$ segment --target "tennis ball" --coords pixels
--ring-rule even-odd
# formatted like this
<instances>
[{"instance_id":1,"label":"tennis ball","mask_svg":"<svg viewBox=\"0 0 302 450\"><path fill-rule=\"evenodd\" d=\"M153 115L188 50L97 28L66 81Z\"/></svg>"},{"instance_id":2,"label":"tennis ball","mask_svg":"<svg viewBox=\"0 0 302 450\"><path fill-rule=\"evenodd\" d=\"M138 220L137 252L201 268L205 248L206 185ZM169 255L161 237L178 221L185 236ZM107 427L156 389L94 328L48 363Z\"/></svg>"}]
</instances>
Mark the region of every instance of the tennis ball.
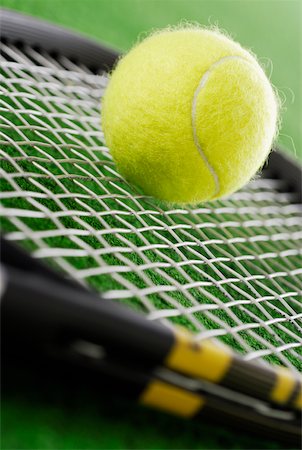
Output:
<instances>
[{"instance_id":1,"label":"tennis ball","mask_svg":"<svg viewBox=\"0 0 302 450\"><path fill-rule=\"evenodd\" d=\"M250 180L264 163L270 151L277 129L278 101L270 82L254 56L235 42L218 31L193 27L177 29L167 29L152 35L136 46L120 60L112 74L102 102L102 123L106 142L121 174L130 182L138 186L147 194L169 202L194 204L198 202L216 199L234 192Z\"/></svg>"}]
</instances>

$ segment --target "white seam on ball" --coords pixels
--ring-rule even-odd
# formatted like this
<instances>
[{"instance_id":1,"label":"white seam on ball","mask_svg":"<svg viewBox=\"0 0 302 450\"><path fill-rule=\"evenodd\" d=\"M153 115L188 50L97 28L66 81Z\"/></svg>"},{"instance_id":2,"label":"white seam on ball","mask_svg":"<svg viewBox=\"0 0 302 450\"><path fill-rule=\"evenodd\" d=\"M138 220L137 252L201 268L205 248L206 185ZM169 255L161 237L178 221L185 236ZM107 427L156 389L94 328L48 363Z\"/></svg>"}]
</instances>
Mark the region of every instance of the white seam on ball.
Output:
<instances>
[{"instance_id":1,"label":"white seam on ball","mask_svg":"<svg viewBox=\"0 0 302 450\"><path fill-rule=\"evenodd\" d=\"M194 93L192 104L191 116L192 120L192 125L193 137L195 145L199 152L203 160L213 177L215 185L215 189L213 197L219 193L220 189L220 184L218 176L215 171L215 170L208 160L201 147L200 143L198 139L196 125L196 114L197 102L198 96L200 92L205 86L208 79L214 69L221 64L228 60L237 59L245 61L243 62L251 63L244 58L240 56L234 55L230 55L232 56L227 56L223 57L211 65L209 69L204 73Z\"/></svg>"}]
</instances>

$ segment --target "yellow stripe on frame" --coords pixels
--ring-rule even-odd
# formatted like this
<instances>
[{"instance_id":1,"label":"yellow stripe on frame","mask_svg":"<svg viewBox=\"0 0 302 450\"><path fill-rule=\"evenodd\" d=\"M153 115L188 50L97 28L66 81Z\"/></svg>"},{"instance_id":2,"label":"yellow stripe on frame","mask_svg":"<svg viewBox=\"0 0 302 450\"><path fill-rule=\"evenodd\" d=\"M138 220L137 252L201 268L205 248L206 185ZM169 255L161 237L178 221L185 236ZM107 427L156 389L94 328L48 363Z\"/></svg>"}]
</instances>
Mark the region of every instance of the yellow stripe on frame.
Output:
<instances>
[{"instance_id":1,"label":"yellow stripe on frame","mask_svg":"<svg viewBox=\"0 0 302 450\"><path fill-rule=\"evenodd\" d=\"M275 384L271 392L271 400L282 405L287 403L292 394L296 384L296 380L288 369L281 367L277 369L276 374L277 376Z\"/></svg>"},{"instance_id":2,"label":"yellow stripe on frame","mask_svg":"<svg viewBox=\"0 0 302 450\"><path fill-rule=\"evenodd\" d=\"M183 390L160 381L152 381L147 387L140 398L140 402L145 405L157 408L173 414L187 418L189 418L197 414L206 401L200 396Z\"/></svg>"},{"instance_id":3,"label":"yellow stripe on frame","mask_svg":"<svg viewBox=\"0 0 302 450\"><path fill-rule=\"evenodd\" d=\"M212 382L219 383L221 379L225 376L231 365L232 361L232 354L227 347L221 347L208 340L203 341L200 343L193 341L191 334L177 330L175 335L176 341L165 361L165 363L169 368L183 372L192 376L208 380Z\"/></svg>"}]
</instances>

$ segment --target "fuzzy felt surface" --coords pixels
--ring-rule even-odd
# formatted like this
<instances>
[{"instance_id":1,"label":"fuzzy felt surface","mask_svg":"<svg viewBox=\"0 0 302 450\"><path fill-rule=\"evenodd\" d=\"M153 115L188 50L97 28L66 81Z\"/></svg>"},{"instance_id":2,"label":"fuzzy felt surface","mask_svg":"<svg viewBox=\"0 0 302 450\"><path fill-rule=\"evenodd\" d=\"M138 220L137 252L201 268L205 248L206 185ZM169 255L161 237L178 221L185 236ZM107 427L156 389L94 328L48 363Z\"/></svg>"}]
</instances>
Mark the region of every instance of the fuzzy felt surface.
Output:
<instances>
[{"instance_id":1,"label":"fuzzy felt surface","mask_svg":"<svg viewBox=\"0 0 302 450\"><path fill-rule=\"evenodd\" d=\"M243 186L254 175L264 162L269 152L276 133L278 102L269 81L255 58L238 44L217 31L194 27L190 28L166 30L156 33L131 50L118 64L113 73L102 104L102 122L107 143L119 169L126 179L142 189L146 193L168 202L185 203L195 203L221 197L231 193Z\"/></svg>"}]
</instances>

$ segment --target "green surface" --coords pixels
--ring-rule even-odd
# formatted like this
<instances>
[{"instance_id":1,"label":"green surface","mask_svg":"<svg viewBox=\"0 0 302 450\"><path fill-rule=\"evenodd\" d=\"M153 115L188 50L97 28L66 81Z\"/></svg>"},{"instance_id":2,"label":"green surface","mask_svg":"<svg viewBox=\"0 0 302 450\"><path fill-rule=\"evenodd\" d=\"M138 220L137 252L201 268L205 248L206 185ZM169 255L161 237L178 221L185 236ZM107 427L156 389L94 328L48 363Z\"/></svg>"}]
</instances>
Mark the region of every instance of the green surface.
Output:
<instances>
[{"instance_id":1,"label":"green surface","mask_svg":"<svg viewBox=\"0 0 302 450\"><path fill-rule=\"evenodd\" d=\"M7 395L4 399L4 403L2 415L2 444L1 449L67 449L190 449L245 449L249 448L258 449L280 449L279 445L271 441L244 436L240 432L232 433L220 425L213 425L205 422L194 423L175 418L159 412L143 408L113 396L111 397L103 391L95 392L95 388L90 389L86 382L81 389L74 392L72 388L66 392L66 382L61 383L48 378L43 385L40 378L40 373L23 372L21 381L18 372L10 371L10 381Z\"/></svg>"},{"instance_id":2,"label":"green surface","mask_svg":"<svg viewBox=\"0 0 302 450\"><path fill-rule=\"evenodd\" d=\"M12 379L3 396L2 423L2 448L54 449L141 448L281 448L270 440L266 441L231 433L222 427L205 424L188 423L137 407L131 403L88 391L86 386L73 397L64 393L64 387L57 382L43 385L37 373L35 377L22 373L22 380L15 374L10 374ZM298 44L299 40L299 2L243 2L157 1L105 1L90 0L74 1L68 0L12 1L2 0L3 5L30 13L81 31L122 49L129 47L136 39L139 34L153 28L178 23L181 19L194 20L204 24L217 23L245 45L251 48L260 56L268 56L272 61L274 68L273 80L276 85L282 87L287 97L281 141L290 150L301 148L299 140L298 115L300 97L298 92L299 66ZM295 94L295 102L291 103L290 88Z\"/></svg>"}]
</instances>

